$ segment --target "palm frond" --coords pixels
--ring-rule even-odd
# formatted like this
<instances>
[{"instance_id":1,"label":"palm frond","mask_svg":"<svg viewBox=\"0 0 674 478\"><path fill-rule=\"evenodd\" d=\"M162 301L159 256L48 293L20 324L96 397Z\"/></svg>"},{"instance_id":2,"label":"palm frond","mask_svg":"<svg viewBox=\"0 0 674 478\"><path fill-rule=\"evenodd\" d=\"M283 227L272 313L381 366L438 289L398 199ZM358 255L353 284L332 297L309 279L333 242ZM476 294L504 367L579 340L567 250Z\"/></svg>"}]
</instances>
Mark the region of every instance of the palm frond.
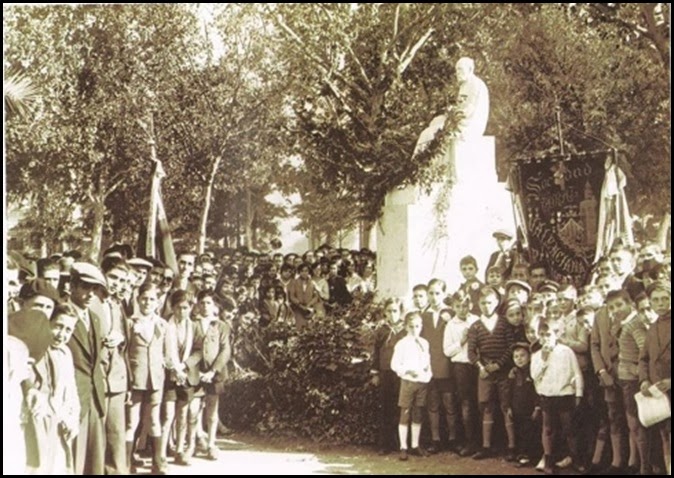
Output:
<instances>
[{"instance_id":1,"label":"palm frond","mask_svg":"<svg viewBox=\"0 0 674 478\"><path fill-rule=\"evenodd\" d=\"M4 104L8 113L22 115L26 114L30 111L32 103L38 98L39 94L38 88L34 84L30 78L22 73L15 72L11 72L5 76L3 83Z\"/></svg>"}]
</instances>

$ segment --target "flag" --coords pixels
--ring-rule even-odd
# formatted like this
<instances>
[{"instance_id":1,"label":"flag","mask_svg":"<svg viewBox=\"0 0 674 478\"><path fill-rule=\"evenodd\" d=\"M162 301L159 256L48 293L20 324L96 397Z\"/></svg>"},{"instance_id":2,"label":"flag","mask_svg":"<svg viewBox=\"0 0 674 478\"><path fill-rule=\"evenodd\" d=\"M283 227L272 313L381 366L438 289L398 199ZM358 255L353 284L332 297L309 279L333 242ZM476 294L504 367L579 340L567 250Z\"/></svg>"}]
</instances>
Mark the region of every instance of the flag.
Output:
<instances>
[{"instance_id":1,"label":"flag","mask_svg":"<svg viewBox=\"0 0 674 478\"><path fill-rule=\"evenodd\" d=\"M155 165L152 176L152 181L150 191L150 202L148 219L147 224L141 234L138 248L140 253L146 257L151 257L160 260L165 264L175 271L177 271L177 261L171 237L170 228L161 195L161 180L166 174L160 161L155 161Z\"/></svg>"},{"instance_id":2,"label":"flag","mask_svg":"<svg viewBox=\"0 0 674 478\"><path fill-rule=\"evenodd\" d=\"M622 240L624 245L633 246L634 242L631 219L625 192L626 176L614 161L609 160L601 192L601 200L599 212L599 223L596 250L594 259L595 263L608 254L618 239Z\"/></svg>"}]
</instances>

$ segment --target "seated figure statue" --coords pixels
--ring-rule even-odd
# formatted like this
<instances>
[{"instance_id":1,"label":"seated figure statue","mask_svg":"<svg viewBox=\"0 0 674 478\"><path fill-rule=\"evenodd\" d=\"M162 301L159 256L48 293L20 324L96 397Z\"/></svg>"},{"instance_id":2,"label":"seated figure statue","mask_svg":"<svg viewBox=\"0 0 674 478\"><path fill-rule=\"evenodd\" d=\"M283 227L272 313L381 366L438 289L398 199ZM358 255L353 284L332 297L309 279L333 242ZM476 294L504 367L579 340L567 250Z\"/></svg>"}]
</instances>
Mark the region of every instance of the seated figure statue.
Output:
<instances>
[{"instance_id":1,"label":"seated figure statue","mask_svg":"<svg viewBox=\"0 0 674 478\"><path fill-rule=\"evenodd\" d=\"M457 78L460 85L457 104L451 107L461 117L457 131L452 134L456 139L468 141L483 135L485 131L489 114L489 94L486 83L474 74L474 60L463 56L456 63ZM421 133L415 148L414 155L424 150L434 138L437 132L443 128L446 120L446 115L435 116L426 129Z\"/></svg>"},{"instance_id":2,"label":"seated figure statue","mask_svg":"<svg viewBox=\"0 0 674 478\"><path fill-rule=\"evenodd\" d=\"M478 77L474 74L474 61L466 57L459 59L456 65L457 78L460 84L457 108L461 114L461 120L459 124L458 137L461 139L469 139L482 136L485 131L489 114L489 94L486 84Z\"/></svg>"}]
</instances>

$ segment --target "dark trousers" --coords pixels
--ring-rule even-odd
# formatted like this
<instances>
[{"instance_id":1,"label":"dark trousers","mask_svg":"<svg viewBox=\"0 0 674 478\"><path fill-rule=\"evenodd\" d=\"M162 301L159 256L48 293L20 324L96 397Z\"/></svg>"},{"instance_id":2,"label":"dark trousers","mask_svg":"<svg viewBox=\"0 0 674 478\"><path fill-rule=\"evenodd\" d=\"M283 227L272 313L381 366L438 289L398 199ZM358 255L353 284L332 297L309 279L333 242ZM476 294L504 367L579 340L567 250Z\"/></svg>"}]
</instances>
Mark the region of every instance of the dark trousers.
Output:
<instances>
[{"instance_id":1,"label":"dark trousers","mask_svg":"<svg viewBox=\"0 0 674 478\"><path fill-rule=\"evenodd\" d=\"M477 383L478 373L477 369L474 365L467 363L454 363L454 369L456 381L457 395L460 405L462 423L466 445L472 448L477 448L479 443L479 427L477 421Z\"/></svg>"},{"instance_id":2,"label":"dark trousers","mask_svg":"<svg viewBox=\"0 0 674 478\"><path fill-rule=\"evenodd\" d=\"M541 423L531 419L531 414L521 415L514 414L513 419L515 428L517 453L525 455L531 459L537 459L542 454L541 437Z\"/></svg>"},{"instance_id":3,"label":"dark trousers","mask_svg":"<svg viewBox=\"0 0 674 478\"><path fill-rule=\"evenodd\" d=\"M441 407L444 411L447 425L447 430L450 440L456 440L457 421L458 417L454 395L456 389L453 376L446 378L433 378L428 385L428 396L427 407L429 418L430 429L433 441L440 441L440 415Z\"/></svg>"},{"instance_id":4,"label":"dark trousers","mask_svg":"<svg viewBox=\"0 0 674 478\"><path fill-rule=\"evenodd\" d=\"M126 392L106 395L107 409L105 420L106 448L105 457L105 475L125 475L129 474L129 470L127 462L125 434L126 428L125 406Z\"/></svg>"},{"instance_id":5,"label":"dark trousers","mask_svg":"<svg viewBox=\"0 0 674 478\"><path fill-rule=\"evenodd\" d=\"M399 448L398 441L398 421L399 416L398 405L398 401L400 386L400 379L392 370L380 371L379 400L380 404L378 444L380 448L387 450L395 450Z\"/></svg>"},{"instance_id":6,"label":"dark trousers","mask_svg":"<svg viewBox=\"0 0 674 478\"><path fill-rule=\"evenodd\" d=\"M89 406L89 410L81 421L79 433L75 438L74 443L74 462L76 475L100 475L104 474L104 469L106 442L104 422L104 417L99 416L92 396Z\"/></svg>"},{"instance_id":7,"label":"dark trousers","mask_svg":"<svg viewBox=\"0 0 674 478\"><path fill-rule=\"evenodd\" d=\"M575 406L575 396L556 396L550 397L542 396L540 397L543 418L542 435L542 442L545 454L552 456L553 452L553 442L556 432L561 431L562 437L566 442L571 458L577 461L577 441L574 435L572 423Z\"/></svg>"}]
</instances>

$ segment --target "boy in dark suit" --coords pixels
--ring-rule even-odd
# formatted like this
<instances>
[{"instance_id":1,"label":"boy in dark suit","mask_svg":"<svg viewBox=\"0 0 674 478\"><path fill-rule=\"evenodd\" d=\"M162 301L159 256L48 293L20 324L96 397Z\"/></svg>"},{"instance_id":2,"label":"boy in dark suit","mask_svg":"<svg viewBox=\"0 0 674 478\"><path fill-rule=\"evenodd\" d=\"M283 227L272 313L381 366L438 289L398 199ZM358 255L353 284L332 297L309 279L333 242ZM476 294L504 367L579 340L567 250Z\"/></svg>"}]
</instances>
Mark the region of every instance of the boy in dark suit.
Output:
<instances>
[{"instance_id":1,"label":"boy in dark suit","mask_svg":"<svg viewBox=\"0 0 674 478\"><path fill-rule=\"evenodd\" d=\"M460 285L459 289L469 295L472 306L471 313L478 315L480 314L479 305L479 292L484 284L477 278L478 267L476 259L471 255L463 257L460 261L460 269L465 281Z\"/></svg>"},{"instance_id":2,"label":"boy in dark suit","mask_svg":"<svg viewBox=\"0 0 674 478\"><path fill-rule=\"evenodd\" d=\"M429 453L437 453L440 449L440 406L444 408L448 427L449 443L450 451L456 448L457 417L454 399L455 386L452 373L451 364L444 352L443 344L447 322L441 318L441 314L446 308L444 301L446 294L446 283L439 279L433 279L428 283L429 308L422 314L423 324L421 336L428 341L430 348L430 353L432 377L428 387L428 412L432 439L432 443L428 448Z\"/></svg>"}]
</instances>

